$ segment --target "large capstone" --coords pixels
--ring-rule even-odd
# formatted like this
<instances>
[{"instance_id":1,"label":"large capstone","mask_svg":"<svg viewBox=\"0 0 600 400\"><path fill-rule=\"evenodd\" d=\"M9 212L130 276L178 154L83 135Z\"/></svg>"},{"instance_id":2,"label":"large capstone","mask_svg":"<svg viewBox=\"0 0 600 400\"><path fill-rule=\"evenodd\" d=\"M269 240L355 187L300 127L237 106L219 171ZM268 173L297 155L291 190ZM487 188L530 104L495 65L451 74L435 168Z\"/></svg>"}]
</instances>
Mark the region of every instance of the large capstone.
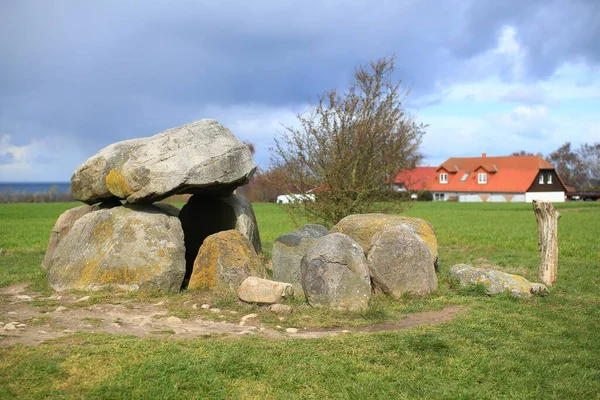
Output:
<instances>
[{"instance_id":1,"label":"large capstone","mask_svg":"<svg viewBox=\"0 0 600 400\"><path fill-rule=\"evenodd\" d=\"M379 290L399 300L405 294L421 296L427 295L438 290L438 281L434 267L431 261L431 252L429 246L409 227L401 225L387 228L373 235L367 260L374 288Z\"/></svg>"},{"instance_id":2,"label":"large capstone","mask_svg":"<svg viewBox=\"0 0 600 400\"><path fill-rule=\"evenodd\" d=\"M307 224L296 230L284 234L278 237L273 244L272 257L272 263L273 279L277 281L290 283L293 285L295 296L303 296L303 291L300 276L300 267L301 261L310 246L315 243L318 239L328 234L328 230L321 225Z\"/></svg>"},{"instance_id":3,"label":"large capstone","mask_svg":"<svg viewBox=\"0 0 600 400\"><path fill-rule=\"evenodd\" d=\"M315 307L326 307L339 310L358 311L367 309L371 294L371 286L368 268L362 247L349 236L339 233L335 233L324 236L315 242L308 250L301 263L301 280L304 293L309 304Z\"/></svg>"},{"instance_id":4,"label":"large capstone","mask_svg":"<svg viewBox=\"0 0 600 400\"><path fill-rule=\"evenodd\" d=\"M150 203L161 200L171 195L181 193L224 195L232 193L235 188L248 182L256 168L248 146L239 141L228 129L214 120L205 119L167 130L151 137L134 139L116 143L101 150L76 169L71 179L71 189L75 198L86 203L91 204L115 197L126 200L131 203Z\"/></svg>"},{"instance_id":5,"label":"large capstone","mask_svg":"<svg viewBox=\"0 0 600 400\"><path fill-rule=\"evenodd\" d=\"M208 236L219 232L234 229L241 233L251 243L256 255L261 253L261 243L255 215L251 203L243 196L233 194L221 197L193 195L181 210L179 216L185 234L186 256L186 277L183 285L185 288L192 273L194 263L201 245Z\"/></svg>"},{"instance_id":6,"label":"large capstone","mask_svg":"<svg viewBox=\"0 0 600 400\"><path fill-rule=\"evenodd\" d=\"M197 256L193 265L193 270L187 288L191 290L198 290L213 289L218 291L229 290L237 291L242 282L248 277L253 276L266 278L266 271L259 256L255 252L253 247L248 239L236 230L228 230L216 233L207 237L200 248Z\"/></svg>"},{"instance_id":7,"label":"large capstone","mask_svg":"<svg viewBox=\"0 0 600 400\"><path fill-rule=\"evenodd\" d=\"M48 280L51 287L56 290L94 290L112 288L127 290L150 289L169 291L179 291L185 272L185 254L183 232L178 218L171 215L160 208L150 205L126 205L106 209L101 209L90 212L76 220L69 231L59 242L51 257L48 267Z\"/></svg>"},{"instance_id":8,"label":"large capstone","mask_svg":"<svg viewBox=\"0 0 600 400\"><path fill-rule=\"evenodd\" d=\"M385 229L400 225L407 226L425 242L431 251L432 263L437 271L438 265L438 247L437 240L434 228L429 222L419 218L373 213L371 214L357 214L348 216L344 218L331 229L332 233L338 232L346 234L350 236L362 246L367 256L371 245L373 236L377 233Z\"/></svg>"}]
</instances>

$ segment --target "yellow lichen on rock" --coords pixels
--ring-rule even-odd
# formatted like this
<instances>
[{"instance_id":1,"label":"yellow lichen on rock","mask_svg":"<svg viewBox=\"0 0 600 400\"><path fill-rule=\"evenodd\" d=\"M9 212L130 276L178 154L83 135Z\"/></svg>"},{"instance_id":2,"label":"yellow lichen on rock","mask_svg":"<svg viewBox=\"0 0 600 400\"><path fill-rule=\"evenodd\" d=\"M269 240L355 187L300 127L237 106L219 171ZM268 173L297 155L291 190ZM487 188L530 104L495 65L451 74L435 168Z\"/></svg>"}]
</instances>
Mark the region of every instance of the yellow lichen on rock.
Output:
<instances>
[{"instance_id":1,"label":"yellow lichen on rock","mask_svg":"<svg viewBox=\"0 0 600 400\"><path fill-rule=\"evenodd\" d=\"M122 173L114 169L112 169L107 175L105 179L106 186L111 193L120 198L126 198L134 192L128 187L128 186L125 178Z\"/></svg>"},{"instance_id":2,"label":"yellow lichen on rock","mask_svg":"<svg viewBox=\"0 0 600 400\"><path fill-rule=\"evenodd\" d=\"M260 259L248 239L236 230L227 230L208 236L204 241L194 262L192 274L188 286L188 290L217 289L230 288L236 290L243 280L249 276L265 277L266 273Z\"/></svg>"},{"instance_id":3,"label":"yellow lichen on rock","mask_svg":"<svg viewBox=\"0 0 600 400\"><path fill-rule=\"evenodd\" d=\"M343 219L331 229L331 233L337 232L347 234L360 244L366 254L368 253L371 245L371 241L374 235L382 230L396 226L400 224L405 224L412 228L415 232L429 247L434 261L438 258L438 247L435 232L431 224L425 220L418 218L402 216L373 213L374 214L362 214L349 216Z\"/></svg>"}]
</instances>

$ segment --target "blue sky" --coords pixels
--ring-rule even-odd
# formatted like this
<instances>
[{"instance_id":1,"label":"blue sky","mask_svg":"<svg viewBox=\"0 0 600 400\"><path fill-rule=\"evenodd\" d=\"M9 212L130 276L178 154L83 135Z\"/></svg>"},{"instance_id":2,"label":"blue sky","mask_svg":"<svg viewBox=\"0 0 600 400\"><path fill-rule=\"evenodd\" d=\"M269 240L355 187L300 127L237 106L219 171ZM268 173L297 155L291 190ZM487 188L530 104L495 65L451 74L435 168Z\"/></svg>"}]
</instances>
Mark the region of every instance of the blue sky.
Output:
<instances>
[{"instance_id":1,"label":"blue sky","mask_svg":"<svg viewBox=\"0 0 600 400\"><path fill-rule=\"evenodd\" d=\"M56 1L0 0L0 181L68 181L75 167L109 143L149 135L202 118L215 118L230 128L238 138L257 144L256 163L268 167L274 135L296 122L296 114L306 111L326 89L347 87L356 66L381 57L396 55L397 76L411 89L405 105L418 121L429 125L421 147L427 165L438 165L450 156L505 155L521 150L547 154L568 140L574 144L600 142L600 2L596 0L465 1L218 1Z\"/></svg>"}]
</instances>

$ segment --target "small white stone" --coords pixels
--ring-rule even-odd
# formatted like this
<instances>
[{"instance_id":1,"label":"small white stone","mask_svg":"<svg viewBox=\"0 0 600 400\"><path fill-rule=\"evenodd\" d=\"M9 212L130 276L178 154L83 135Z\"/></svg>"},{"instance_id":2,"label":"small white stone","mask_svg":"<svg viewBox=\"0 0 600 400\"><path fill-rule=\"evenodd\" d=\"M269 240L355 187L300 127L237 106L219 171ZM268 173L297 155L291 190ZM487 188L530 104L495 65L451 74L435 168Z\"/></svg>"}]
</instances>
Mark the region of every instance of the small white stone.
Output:
<instances>
[{"instance_id":1,"label":"small white stone","mask_svg":"<svg viewBox=\"0 0 600 400\"><path fill-rule=\"evenodd\" d=\"M255 333L251 331L247 330L245 330L238 333L241 335L254 335Z\"/></svg>"},{"instance_id":2,"label":"small white stone","mask_svg":"<svg viewBox=\"0 0 600 400\"><path fill-rule=\"evenodd\" d=\"M348 330L343 330L340 332L345 333L350 333L350 331Z\"/></svg>"},{"instance_id":3,"label":"small white stone","mask_svg":"<svg viewBox=\"0 0 600 400\"><path fill-rule=\"evenodd\" d=\"M10 311L6 314L13 315L19 314L18 313L14 311Z\"/></svg>"},{"instance_id":4,"label":"small white stone","mask_svg":"<svg viewBox=\"0 0 600 400\"><path fill-rule=\"evenodd\" d=\"M164 301L159 302L152 305L154 306L161 306L165 304Z\"/></svg>"},{"instance_id":5,"label":"small white stone","mask_svg":"<svg viewBox=\"0 0 600 400\"><path fill-rule=\"evenodd\" d=\"M210 309L210 305L208 304L202 304L201 307L203 309Z\"/></svg>"},{"instance_id":6,"label":"small white stone","mask_svg":"<svg viewBox=\"0 0 600 400\"><path fill-rule=\"evenodd\" d=\"M17 329L14 323L10 322L12 323L6 323L8 324L4 325L3 329L9 331L15 330Z\"/></svg>"},{"instance_id":7,"label":"small white stone","mask_svg":"<svg viewBox=\"0 0 600 400\"><path fill-rule=\"evenodd\" d=\"M26 326L26 324L20 323L21 324L16 324L16 327L19 328L25 328Z\"/></svg>"},{"instance_id":8,"label":"small white stone","mask_svg":"<svg viewBox=\"0 0 600 400\"><path fill-rule=\"evenodd\" d=\"M182 320L180 318L173 316L171 316L166 319L167 324L168 323L178 324L182 323Z\"/></svg>"},{"instance_id":9,"label":"small white stone","mask_svg":"<svg viewBox=\"0 0 600 400\"><path fill-rule=\"evenodd\" d=\"M83 302L89 300L90 296L84 296L74 302Z\"/></svg>"},{"instance_id":10,"label":"small white stone","mask_svg":"<svg viewBox=\"0 0 600 400\"><path fill-rule=\"evenodd\" d=\"M77 332L74 330L66 329L61 332L63 333L73 333Z\"/></svg>"},{"instance_id":11,"label":"small white stone","mask_svg":"<svg viewBox=\"0 0 600 400\"><path fill-rule=\"evenodd\" d=\"M217 314L221 312L222 311L218 308L211 308L210 311L214 313L218 313Z\"/></svg>"},{"instance_id":12,"label":"small white stone","mask_svg":"<svg viewBox=\"0 0 600 400\"><path fill-rule=\"evenodd\" d=\"M279 330L282 329L282 326L277 325L276 328L277 329Z\"/></svg>"},{"instance_id":13,"label":"small white stone","mask_svg":"<svg viewBox=\"0 0 600 400\"><path fill-rule=\"evenodd\" d=\"M197 309L197 304L193 304L192 307L193 309Z\"/></svg>"},{"instance_id":14,"label":"small white stone","mask_svg":"<svg viewBox=\"0 0 600 400\"><path fill-rule=\"evenodd\" d=\"M67 310L67 307L62 306L58 306L55 310L55 312L61 312Z\"/></svg>"},{"instance_id":15,"label":"small white stone","mask_svg":"<svg viewBox=\"0 0 600 400\"><path fill-rule=\"evenodd\" d=\"M13 297L16 299L22 301L31 301L32 299L33 298L27 295L18 295Z\"/></svg>"},{"instance_id":16,"label":"small white stone","mask_svg":"<svg viewBox=\"0 0 600 400\"><path fill-rule=\"evenodd\" d=\"M264 327L260 327L259 330L261 332L265 332L266 330L266 328Z\"/></svg>"},{"instance_id":17,"label":"small white stone","mask_svg":"<svg viewBox=\"0 0 600 400\"><path fill-rule=\"evenodd\" d=\"M296 328L287 328L286 331L287 333L291 333L293 334L298 333L298 329Z\"/></svg>"},{"instance_id":18,"label":"small white stone","mask_svg":"<svg viewBox=\"0 0 600 400\"><path fill-rule=\"evenodd\" d=\"M249 319L257 318L258 316L258 314L252 313L253 314L248 314L242 317L240 321L239 326L244 326Z\"/></svg>"}]
</instances>

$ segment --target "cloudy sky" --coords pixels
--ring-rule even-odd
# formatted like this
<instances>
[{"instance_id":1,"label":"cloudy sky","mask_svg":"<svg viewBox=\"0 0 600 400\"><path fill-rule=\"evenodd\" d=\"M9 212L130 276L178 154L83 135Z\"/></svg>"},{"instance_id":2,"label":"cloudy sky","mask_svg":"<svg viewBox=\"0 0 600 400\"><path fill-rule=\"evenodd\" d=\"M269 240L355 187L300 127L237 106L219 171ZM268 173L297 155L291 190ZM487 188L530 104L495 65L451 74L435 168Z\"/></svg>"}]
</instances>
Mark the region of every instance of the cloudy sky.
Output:
<instances>
[{"instance_id":1,"label":"cloudy sky","mask_svg":"<svg viewBox=\"0 0 600 400\"><path fill-rule=\"evenodd\" d=\"M295 115L305 111L325 89L347 87L357 65L396 54L397 77L412 89L405 107L421 122L429 125L422 146L426 165L437 165L450 156L507 155L519 149L547 154L564 143L600 142L600 0L522 0L284 1L276 0L236 1L80 1L0 0L0 182L31 181L68 181L75 167L106 145L130 138L146 136L202 118L215 118L230 128L238 138L257 144L256 162L267 168L274 135L296 121Z\"/></svg>"}]
</instances>

